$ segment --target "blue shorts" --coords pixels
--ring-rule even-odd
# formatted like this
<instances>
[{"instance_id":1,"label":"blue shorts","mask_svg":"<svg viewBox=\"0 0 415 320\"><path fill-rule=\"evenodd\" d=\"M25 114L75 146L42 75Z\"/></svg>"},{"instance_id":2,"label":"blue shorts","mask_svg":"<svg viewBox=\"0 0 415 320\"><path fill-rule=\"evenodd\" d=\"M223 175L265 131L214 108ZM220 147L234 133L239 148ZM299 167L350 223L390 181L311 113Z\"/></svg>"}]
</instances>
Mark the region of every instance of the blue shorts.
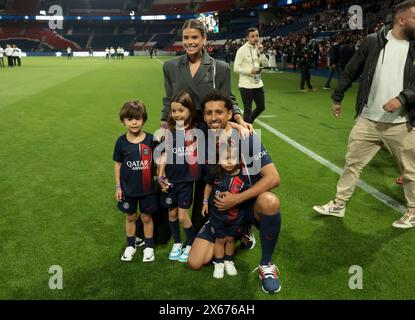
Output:
<instances>
[{"instance_id":1,"label":"blue shorts","mask_svg":"<svg viewBox=\"0 0 415 320\"><path fill-rule=\"evenodd\" d=\"M122 212L128 214L133 214L137 212L138 205L141 213L151 215L157 212L158 209L157 204L157 199L156 194L150 194L140 197L132 197L124 196L124 199L118 203L118 209Z\"/></svg>"},{"instance_id":2,"label":"blue shorts","mask_svg":"<svg viewBox=\"0 0 415 320\"><path fill-rule=\"evenodd\" d=\"M163 192L161 194L161 202L163 206L171 210L176 208L189 209L192 204L193 198L193 191L194 181L179 183L175 183L169 188L167 193Z\"/></svg>"},{"instance_id":3,"label":"blue shorts","mask_svg":"<svg viewBox=\"0 0 415 320\"><path fill-rule=\"evenodd\" d=\"M227 226L222 224L217 223L214 219L210 219L205 223L197 234L195 238L200 238L208 241L214 243L216 240L216 238L223 238L227 235L238 239L242 238L243 228L245 224L249 225L254 224L259 229L259 221L255 220L253 207L256 201L252 201L244 210L244 219L242 224L232 224Z\"/></svg>"}]
</instances>

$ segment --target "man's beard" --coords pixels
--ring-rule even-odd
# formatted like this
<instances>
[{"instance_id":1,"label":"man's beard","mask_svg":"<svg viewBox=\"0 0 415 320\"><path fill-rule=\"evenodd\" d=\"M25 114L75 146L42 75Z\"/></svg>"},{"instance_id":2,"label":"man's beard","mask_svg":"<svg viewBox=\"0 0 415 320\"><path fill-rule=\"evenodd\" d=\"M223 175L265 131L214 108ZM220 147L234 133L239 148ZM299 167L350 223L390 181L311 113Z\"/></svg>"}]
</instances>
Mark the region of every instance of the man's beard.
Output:
<instances>
[{"instance_id":1,"label":"man's beard","mask_svg":"<svg viewBox=\"0 0 415 320\"><path fill-rule=\"evenodd\" d=\"M405 36L408 41L412 41L415 40L415 30L414 30L407 26L403 29Z\"/></svg>"}]
</instances>

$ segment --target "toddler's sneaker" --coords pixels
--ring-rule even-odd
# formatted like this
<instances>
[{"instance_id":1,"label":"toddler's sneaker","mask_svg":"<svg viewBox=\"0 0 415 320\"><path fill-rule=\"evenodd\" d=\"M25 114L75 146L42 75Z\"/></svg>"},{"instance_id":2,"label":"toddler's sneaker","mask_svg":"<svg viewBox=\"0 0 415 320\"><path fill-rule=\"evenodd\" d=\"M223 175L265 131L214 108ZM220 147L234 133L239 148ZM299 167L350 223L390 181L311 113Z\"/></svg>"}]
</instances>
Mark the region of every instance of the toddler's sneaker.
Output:
<instances>
[{"instance_id":1,"label":"toddler's sneaker","mask_svg":"<svg viewBox=\"0 0 415 320\"><path fill-rule=\"evenodd\" d=\"M214 262L214 270L213 277L217 279L220 279L224 277L224 263L218 263Z\"/></svg>"},{"instance_id":2,"label":"toddler's sneaker","mask_svg":"<svg viewBox=\"0 0 415 320\"><path fill-rule=\"evenodd\" d=\"M225 259L224 264L224 268L227 274L227 275L231 276L235 276L237 275L237 271L236 269L233 261L226 261Z\"/></svg>"}]
</instances>

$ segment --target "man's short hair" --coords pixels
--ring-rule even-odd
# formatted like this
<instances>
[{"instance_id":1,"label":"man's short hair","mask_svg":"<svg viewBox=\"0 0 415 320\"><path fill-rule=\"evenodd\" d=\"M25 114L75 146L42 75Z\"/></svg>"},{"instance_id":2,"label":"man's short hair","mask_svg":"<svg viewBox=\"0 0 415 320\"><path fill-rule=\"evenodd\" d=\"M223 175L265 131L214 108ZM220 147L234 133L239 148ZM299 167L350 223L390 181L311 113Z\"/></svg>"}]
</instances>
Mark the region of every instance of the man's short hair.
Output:
<instances>
[{"instance_id":1,"label":"man's short hair","mask_svg":"<svg viewBox=\"0 0 415 320\"><path fill-rule=\"evenodd\" d=\"M249 33L254 32L258 32L258 29L254 27L251 27L247 29L247 35L248 37Z\"/></svg>"},{"instance_id":2,"label":"man's short hair","mask_svg":"<svg viewBox=\"0 0 415 320\"><path fill-rule=\"evenodd\" d=\"M397 16L398 14L411 8L411 7L415 7L415 0L408 0L398 4L394 7L393 14L393 22L396 23L397 23Z\"/></svg>"},{"instance_id":3,"label":"man's short hair","mask_svg":"<svg viewBox=\"0 0 415 320\"><path fill-rule=\"evenodd\" d=\"M215 89L211 91L210 91L203 99L201 103L202 107L202 111L203 110L205 109L205 105L207 102L214 101L222 101L225 103L225 107L230 111L233 111L233 103L231 99L227 94L222 91L220 91Z\"/></svg>"}]
</instances>

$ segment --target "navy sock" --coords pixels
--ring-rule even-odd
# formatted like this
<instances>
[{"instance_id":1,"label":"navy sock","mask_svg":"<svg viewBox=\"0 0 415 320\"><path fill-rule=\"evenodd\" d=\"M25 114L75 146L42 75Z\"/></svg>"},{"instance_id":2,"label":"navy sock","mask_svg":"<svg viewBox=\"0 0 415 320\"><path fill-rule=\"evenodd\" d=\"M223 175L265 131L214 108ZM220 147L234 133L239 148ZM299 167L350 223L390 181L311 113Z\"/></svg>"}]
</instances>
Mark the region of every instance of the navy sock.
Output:
<instances>
[{"instance_id":1,"label":"navy sock","mask_svg":"<svg viewBox=\"0 0 415 320\"><path fill-rule=\"evenodd\" d=\"M127 246L131 246L135 248L135 236L129 237L127 235Z\"/></svg>"},{"instance_id":2,"label":"navy sock","mask_svg":"<svg viewBox=\"0 0 415 320\"><path fill-rule=\"evenodd\" d=\"M153 238L145 238L145 248L150 247L148 248L153 248L154 244L154 242Z\"/></svg>"},{"instance_id":3,"label":"navy sock","mask_svg":"<svg viewBox=\"0 0 415 320\"><path fill-rule=\"evenodd\" d=\"M224 258L225 261L233 261L234 259L234 255L225 255Z\"/></svg>"},{"instance_id":4,"label":"navy sock","mask_svg":"<svg viewBox=\"0 0 415 320\"><path fill-rule=\"evenodd\" d=\"M194 229L193 225L188 228L184 228L185 234L186 232L187 245L192 245L194 238Z\"/></svg>"},{"instance_id":5,"label":"navy sock","mask_svg":"<svg viewBox=\"0 0 415 320\"><path fill-rule=\"evenodd\" d=\"M212 260L216 263L224 263L224 258L223 257L221 258L216 258L216 257Z\"/></svg>"},{"instance_id":6,"label":"navy sock","mask_svg":"<svg viewBox=\"0 0 415 320\"><path fill-rule=\"evenodd\" d=\"M281 216L280 211L275 215L270 216L264 215L260 222L260 235L262 254L261 258L260 265L267 265L272 262L272 255L276 245L277 240L279 235L281 224Z\"/></svg>"},{"instance_id":7,"label":"navy sock","mask_svg":"<svg viewBox=\"0 0 415 320\"><path fill-rule=\"evenodd\" d=\"M180 232L179 227L179 223L178 219L175 221L170 221L169 219L169 225L171 233L175 243L181 243Z\"/></svg>"}]
</instances>

